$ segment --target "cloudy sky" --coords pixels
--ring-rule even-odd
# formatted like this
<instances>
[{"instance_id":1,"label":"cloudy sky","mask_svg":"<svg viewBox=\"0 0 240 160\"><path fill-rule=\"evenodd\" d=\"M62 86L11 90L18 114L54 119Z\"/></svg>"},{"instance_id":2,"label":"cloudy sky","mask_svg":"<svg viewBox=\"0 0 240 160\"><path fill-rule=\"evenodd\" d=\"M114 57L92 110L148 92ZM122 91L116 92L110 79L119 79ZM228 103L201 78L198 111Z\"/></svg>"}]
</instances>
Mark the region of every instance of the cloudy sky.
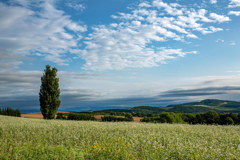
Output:
<instances>
[{"instance_id":1,"label":"cloudy sky","mask_svg":"<svg viewBox=\"0 0 240 160\"><path fill-rule=\"evenodd\" d=\"M61 97L62 103L59 110L82 110L100 107L132 107L140 105L162 106L211 98L240 101L240 0L100 0L0 0L0 107L16 107L22 110L28 109L40 109L38 97L41 81L41 77L47 64L57 68L60 81Z\"/></svg>"}]
</instances>

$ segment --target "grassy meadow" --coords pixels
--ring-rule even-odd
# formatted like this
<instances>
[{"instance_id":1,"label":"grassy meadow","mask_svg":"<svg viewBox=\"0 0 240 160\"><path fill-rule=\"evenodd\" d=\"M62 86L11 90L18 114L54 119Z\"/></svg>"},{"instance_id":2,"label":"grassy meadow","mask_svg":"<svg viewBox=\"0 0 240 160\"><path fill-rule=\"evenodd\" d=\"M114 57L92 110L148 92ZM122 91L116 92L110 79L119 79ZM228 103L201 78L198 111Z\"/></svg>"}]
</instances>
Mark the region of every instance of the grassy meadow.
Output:
<instances>
[{"instance_id":1,"label":"grassy meadow","mask_svg":"<svg viewBox=\"0 0 240 160\"><path fill-rule=\"evenodd\" d=\"M89 159L98 160L117 159L124 160L131 159L135 160L146 159L223 159L240 159L240 126L195 125L181 124L160 124L146 123L108 122L78 121L50 120L0 116L0 159L78 159L82 160Z\"/></svg>"}]
</instances>

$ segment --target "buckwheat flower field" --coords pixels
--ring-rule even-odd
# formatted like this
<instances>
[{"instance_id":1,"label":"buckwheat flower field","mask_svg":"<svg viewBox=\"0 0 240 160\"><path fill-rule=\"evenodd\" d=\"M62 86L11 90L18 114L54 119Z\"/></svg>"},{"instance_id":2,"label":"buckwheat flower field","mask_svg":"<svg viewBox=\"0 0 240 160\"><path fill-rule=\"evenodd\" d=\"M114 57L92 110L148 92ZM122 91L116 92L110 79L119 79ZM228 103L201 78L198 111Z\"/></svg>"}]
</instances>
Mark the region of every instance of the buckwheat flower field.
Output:
<instances>
[{"instance_id":1,"label":"buckwheat flower field","mask_svg":"<svg viewBox=\"0 0 240 160\"><path fill-rule=\"evenodd\" d=\"M89 159L115 159L125 160L130 159L136 160L145 159L216 159L240 159L240 126L200 125L176 124L162 124L144 123L104 122L82 121L46 120L0 116L0 159L78 159L82 160Z\"/></svg>"}]
</instances>

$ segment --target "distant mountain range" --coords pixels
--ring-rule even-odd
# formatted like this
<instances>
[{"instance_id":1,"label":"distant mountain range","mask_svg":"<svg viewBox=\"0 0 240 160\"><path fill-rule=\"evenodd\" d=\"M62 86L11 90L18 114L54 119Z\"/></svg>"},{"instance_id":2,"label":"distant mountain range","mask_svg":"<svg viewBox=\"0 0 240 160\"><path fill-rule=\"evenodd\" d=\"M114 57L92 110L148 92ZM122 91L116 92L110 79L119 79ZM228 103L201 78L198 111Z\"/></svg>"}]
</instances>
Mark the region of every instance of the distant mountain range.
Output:
<instances>
[{"instance_id":1,"label":"distant mountain range","mask_svg":"<svg viewBox=\"0 0 240 160\"><path fill-rule=\"evenodd\" d=\"M181 104L174 105L170 105L165 107L159 107L143 106L139 106L127 109L116 109L102 110L105 112L126 112L133 113L155 114L165 112L175 112L194 113L203 113L213 110L219 113L233 112L234 113L240 113L240 102L223 100L211 99L205 99L205 100L198 102L193 102Z\"/></svg>"}]
</instances>

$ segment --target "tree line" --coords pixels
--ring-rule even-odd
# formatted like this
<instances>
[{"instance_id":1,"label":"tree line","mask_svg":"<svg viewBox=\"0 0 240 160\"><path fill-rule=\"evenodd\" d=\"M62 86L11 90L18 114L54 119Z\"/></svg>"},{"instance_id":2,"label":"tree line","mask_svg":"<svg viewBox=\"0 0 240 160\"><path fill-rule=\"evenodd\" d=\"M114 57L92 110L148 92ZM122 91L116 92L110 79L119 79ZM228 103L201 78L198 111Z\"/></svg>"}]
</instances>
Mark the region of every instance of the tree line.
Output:
<instances>
[{"instance_id":1,"label":"tree line","mask_svg":"<svg viewBox=\"0 0 240 160\"><path fill-rule=\"evenodd\" d=\"M84 114L80 113L82 114L76 113L71 113L66 116L65 115L61 113L57 113L57 115L56 119L74 120L96 120L96 118L92 116L94 115L88 114ZM133 121L133 117L132 114L128 113L127 113L122 117L111 115L105 115L102 117L101 118L102 121L116 122L125 121Z\"/></svg>"},{"instance_id":2,"label":"tree line","mask_svg":"<svg viewBox=\"0 0 240 160\"><path fill-rule=\"evenodd\" d=\"M21 117L21 113L19 109L13 109L9 107L5 108L1 109L0 107L0 115L12 116Z\"/></svg>"},{"instance_id":3,"label":"tree line","mask_svg":"<svg viewBox=\"0 0 240 160\"><path fill-rule=\"evenodd\" d=\"M77 114L71 113L69 114L67 119L70 120L97 120L95 118L90 115L84 114Z\"/></svg>"},{"instance_id":4,"label":"tree line","mask_svg":"<svg viewBox=\"0 0 240 160\"><path fill-rule=\"evenodd\" d=\"M57 115L56 119L71 120L97 120L95 118L88 114L83 114L71 113L67 115L69 116L66 116L62 113L57 113Z\"/></svg>"},{"instance_id":5,"label":"tree line","mask_svg":"<svg viewBox=\"0 0 240 160\"><path fill-rule=\"evenodd\" d=\"M156 114L151 117L145 117L140 121L145 122L164 123L180 123L199 124L211 124L230 125L239 125L240 123L240 113L218 113L215 111L207 111L209 112L198 114L183 113L177 112L164 112L160 114Z\"/></svg>"},{"instance_id":6,"label":"tree line","mask_svg":"<svg viewBox=\"0 0 240 160\"><path fill-rule=\"evenodd\" d=\"M131 113L126 113L124 117L122 117L111 115L106 115L103 117L101 117L101 120L104 121L113 122L128 121L133 121L133 117Z\"/></svg>"}]
</instances>

